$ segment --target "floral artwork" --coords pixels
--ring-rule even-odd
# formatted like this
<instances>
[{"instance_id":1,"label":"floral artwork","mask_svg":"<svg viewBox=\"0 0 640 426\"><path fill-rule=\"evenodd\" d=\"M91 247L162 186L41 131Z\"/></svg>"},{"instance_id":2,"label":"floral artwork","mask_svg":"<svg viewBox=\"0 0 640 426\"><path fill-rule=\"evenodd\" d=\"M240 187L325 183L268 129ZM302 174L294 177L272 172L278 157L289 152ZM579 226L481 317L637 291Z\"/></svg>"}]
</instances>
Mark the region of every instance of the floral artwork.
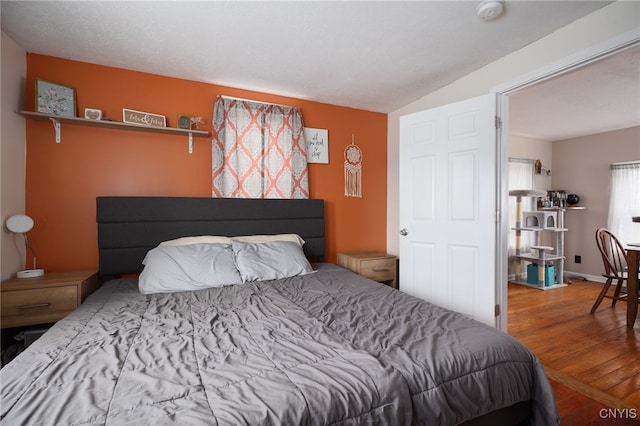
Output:
<instances>
[{"instance_id":1,"label":"floral artwork","mask_svg":"<svg viewBox=\"0 0 640 426\"><path fill-rule=\"evenodd\" d=\"M42 80L36 80L37 104L37 112L55 115L75 117L75 89Z\"/></svg>"}]
</instances>

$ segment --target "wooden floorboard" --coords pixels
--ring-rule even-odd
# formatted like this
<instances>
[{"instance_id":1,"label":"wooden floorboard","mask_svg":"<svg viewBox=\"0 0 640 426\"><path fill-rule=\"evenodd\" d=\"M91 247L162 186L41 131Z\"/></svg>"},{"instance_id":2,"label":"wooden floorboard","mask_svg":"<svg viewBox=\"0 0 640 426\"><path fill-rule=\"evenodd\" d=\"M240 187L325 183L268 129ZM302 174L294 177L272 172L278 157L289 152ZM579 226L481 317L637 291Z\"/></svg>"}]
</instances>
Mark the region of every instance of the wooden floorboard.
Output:
<instances>
[{"instance_id":1,"label":"wooden floorboard","mask_svg":"<svg viewBox=\"0 0 640 426\"><path fill-rule=\"evenodd\" d=\"M602 426L606 425L627 426L640 426L640 421L638 417L638 410L632 406L584 384L562 373L546 368L546 372L555 396L562 426Z\"/></svg>"},{"instance_id":2,"label":"wooden floorboard","mask_svg":"<svg viewBox=\"0 0 640 426\"><path fill-rule=\"evenodd\" d=\"M543 291L510 283L508 295L508 332L532 350L547 368L631 406L640 409L640 322L632 329L626 328L626 302L620 302L612 309L610 299L605 299L594 315L589 312L603 284L574 279L572 284L566 287Z\"/></svg>"}]
</instances>

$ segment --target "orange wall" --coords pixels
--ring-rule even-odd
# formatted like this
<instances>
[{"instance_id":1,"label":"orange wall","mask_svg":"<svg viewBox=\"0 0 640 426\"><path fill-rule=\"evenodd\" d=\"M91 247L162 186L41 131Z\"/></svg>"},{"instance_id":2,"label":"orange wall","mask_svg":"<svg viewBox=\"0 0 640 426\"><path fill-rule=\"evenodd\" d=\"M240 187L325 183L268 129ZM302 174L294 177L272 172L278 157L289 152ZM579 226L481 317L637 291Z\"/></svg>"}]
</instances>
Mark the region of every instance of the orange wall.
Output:
<instances>
[{"instance_id":1,"label":"orange wall","mask_svg":"<svg viewBox=\"0 0 640 426\"><path fill-rule=\"evenodd\" d=\"M387 116L383 114L179 79L28 53L25 110L35 109L35 80L39 78L75 88L78 115L82 115L85 107L102 109L105 116L121 122L123 108L145 111L167 116L167 126L175 127L177 114L202 116L209 132L216 95L225 95L301 107L306 127L329 129L329 164L309 164L311 198L325 199L328 242L327 260L335 262L337 252L362 249L386 250L386 150ZM104 195L211 196L211 138L194 138L194 154L188 154L187 137L69 125L61 125L62 143L55 144L52 122L26 119L27 144L26 211L37 223L28 236L38 255L38 266L52 271L97 268L97 235L95 219L95 197ZM352 133L363 152L363 198L344 197L343 150L350 143Z\"/></svg>"}]
</instances>

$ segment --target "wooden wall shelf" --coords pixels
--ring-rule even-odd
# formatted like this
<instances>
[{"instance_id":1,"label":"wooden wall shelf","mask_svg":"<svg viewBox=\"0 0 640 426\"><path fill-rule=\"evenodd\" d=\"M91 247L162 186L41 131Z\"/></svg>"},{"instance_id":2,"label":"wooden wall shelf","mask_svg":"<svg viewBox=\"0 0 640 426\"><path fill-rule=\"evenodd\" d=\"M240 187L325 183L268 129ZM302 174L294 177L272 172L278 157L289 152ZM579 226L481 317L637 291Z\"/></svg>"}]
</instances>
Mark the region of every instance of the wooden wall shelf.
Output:
<instances>
[{"instance_id":1,"label":"wooden wall shelf","mask_svg":"<svg viewBox=\"0 0 640 426\"><path fill-rule=\"evenodd\" d=\"M208 137L210 133L204 130L148 126L114 121L100 120L93 120L76 117L61 116L43 113L28 111L19 112L26 117L42 121L51 120L53 124L55 133L56 143L60 143L61 139L61 123L76 125L116 129L120 130L137 131L188 136L189 144L189 153L193 152L193 137Z\"/></svg>"}]
</instances>

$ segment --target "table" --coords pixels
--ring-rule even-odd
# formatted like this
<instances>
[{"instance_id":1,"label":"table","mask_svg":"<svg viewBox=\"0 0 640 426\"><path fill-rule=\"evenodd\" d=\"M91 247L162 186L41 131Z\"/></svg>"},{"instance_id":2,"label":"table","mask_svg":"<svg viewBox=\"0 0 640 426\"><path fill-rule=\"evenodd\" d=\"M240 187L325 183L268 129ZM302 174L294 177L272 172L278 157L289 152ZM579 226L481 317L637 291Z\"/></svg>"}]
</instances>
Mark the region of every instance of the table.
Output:
<instances>
[{"instance_id":1,"label":"table","mask_svg":"<svg viewBox=\"0 0 640 426\"><path fill-rule=\"evenodd\" d=\"M351 270L358 274L373 280L384 283L396 289L398 288L396 277L397 269L396 267L397 257L388 253L371 251L358 251L360 252L338 253L338 265Z\"/></svg>"},{"instance_id":2,"label":"table","mask_svg":"<svg viewBox=\"0 0 640 426\"><path fill-rule=\"evenodd\" d=\"M637 316L638 308L638 277L640 257L640 246L626 246L627 253L628 273L627 290L628 294L627 299L627 327L633 328Z\"/></svg>"},{"instance_id":3,"label":"table","mask_svg":"<svg viewBox=\"0 0 640 426\"><path fill-rule=\"evenodd\" d=\"M15 278L5 281L0 284L1 299L0 304L1 319L0 328L8 328L26 326L55 322L69 314L84 301L86 297L100 286L97 271L74 271L72 272L46 272L43 276L23 279Z\"/></svg>"}]
</instances>

